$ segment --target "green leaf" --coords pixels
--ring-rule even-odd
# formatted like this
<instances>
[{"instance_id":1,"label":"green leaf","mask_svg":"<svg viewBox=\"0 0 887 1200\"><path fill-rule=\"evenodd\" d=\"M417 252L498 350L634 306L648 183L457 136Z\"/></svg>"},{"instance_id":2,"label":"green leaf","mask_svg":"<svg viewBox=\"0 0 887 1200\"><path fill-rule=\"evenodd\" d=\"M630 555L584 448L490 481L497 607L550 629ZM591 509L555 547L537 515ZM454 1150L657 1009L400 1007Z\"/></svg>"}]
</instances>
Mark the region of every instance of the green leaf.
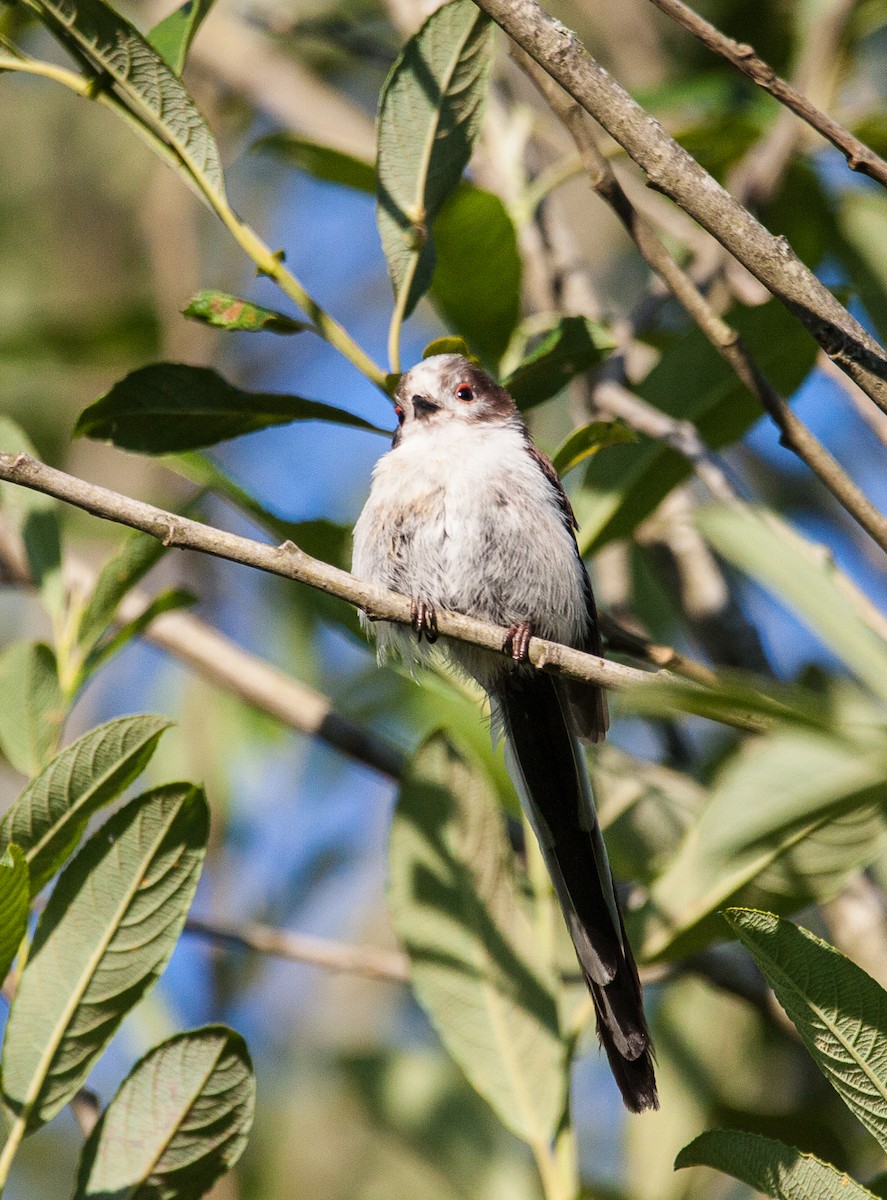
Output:
<instances>
[{"instance_id":1,"label":"green leaf","mask_svg":"<svg viewBox=\"0 0 887 1200\"><path fill-rule=\"evenodd\" d=\"M149 43L177 75L181 75L192 42L200 26L212 7L214 0L186 0L183 4L164 18L153 27L148 36Z\"/></svg>"},{"instance_id":2,"label":"green leaf","mask_svg":"<svg viewBox=\"0 0 887 1200\"><path fill-rule=\"evenodd\" d=\"M6 482L0 482L0 505L23 540L31 578L38 589L43 605L54 619L60 619L65 605L65 593L61 573L61 554L58 506L55 500L41 493ZM0 416L0 449L7 453L25 453L39 458L31 441L19 426L7 418Z\"/></svg>"},{"instance_id":3,"label":"green leaf","mask_svg":"<svg viewBox=\"0 0 887 1200\"><path fill-rule=\"evenodd\" d=\"M219 291L203 290L196 294L182 311L184 316L224 330L255 332L266 331L281 334L294 334L314 329L310 322L294 319L275 310L268 309L243 299Z\"/></svg>"},{"instance_id":4,"label":"green leaf","mask_svg":"<svg viewBox=\"0 0 887 1200\"><path fill-rule=\"evenodd\" d=\"M514 224L502 200L492 193L463 183L446 200L434 223L433 232L437 261L429 295L447 323L464 338L478 356L492 366L497 365L509 343L520 314L522 266Z\"/></svg>"},{"instance_id":5,"label":"green leaf","mask_svg":"<svg viewBox=\"0 0 887 1200\"><path fill-rule=\"evenodd\" d=\"M469 160L479 125L492 65L492 23L470 0L451 0L435 11L405 46L382 88L378 128L378 229L398 305L406 318L432 282L435 255L430 229L448 196L456 187Z\"/></svg>"},{"instance_id":6,"label":"green leaf","mask_svg":"<svg viewBox=\"0 0 887 1200\"><path fill-rule=\"evenodd\" d=\"M50 1119L74 1096L127 1013L162 973L184 924L202 866L208 832L208 808L202 791L188 784L168 784L135 799L113 815L89 841L61 875L38 923L29 957L10 1010L2 1054L2 1084L6 1110L32 1130Z\"/></svg>"},{"instance_id":7,"label":"green leaf","mask_svg":"<svg viewBox=\"0 0 887 1200\"><path fill-rule=\"evenodd\" d=\"M513 874L501 810L483 772L441 733L432 735L417 752L405 779L392 821L389 898L394 926L410 957L414 990L448 1050L472 1084L514 1133L529 1142L549 1141L559 1123L565 1105L566 1057L559 1024L555 979L540 958Z\"/></svg>"},{"instance_id":8,"label":"green leaf","mask_svg":"<svg viewBox=\"0 0 887 1200\"><path fill-rule=\"evenodd\" d=\"M705 443L714 451L739 439L762 414L760 406L698 329L694 328L668 348L652 371L635 389L642 398L676 419L695 422ZM691 469L687 459L650 438L636 444L613 448L613 452L593 458L586 469L582 489L571 496L580 525L579 546L585 555L615 539L629 536L671 490L689 476ZM814 366L817 348L801 324L777 301L752 308L737 308L726 315L731 325L738 330L756 361L782 395L791 396Z\"/></svg>"},{"instance_id":9,"label":"green leaf","mask_svg":"<svg viewBox=\"0 0 887 1200\"><path fill-rule=\"evenodd\" d=\"M777 1200L873 1200L873 1194L833 1166L774 1139L751 1133L726 1130L706 1131L680 1151L675 1161L675 1169L696 1166L707 1166L721 1171L745 1183L756 1191Z\"/></svg>"},{"instance_id":10,"label":"green leaf","mask_svg":"<svg viewBox=\"0 0 887 1200\"><path fill-rule=\"evenodd\" d=\"M746 909L729 909L724 916L754 958L820 1070L861 1123L887 1150L887 994L871 977L834 948L802 928L773 915Z\"/></svg>"},{"instance_id":11,"label":"green leaf","mask_svg":"<svg viewBox=\"0 0 887 1200\"><path fill-rule=\"evenodd\" d=\"M121 1085L83 1149L74 1200L105 1200L112 1195L126 1196L128 1200L196 1200L236 1163L245 1147L254 1116L255 1080L247 1047L240 1035L218 1024L179 1034L155 1047L137 1063Z\"/></svg>"},{"instance_id":12,"label":"green leaf","mask_svg":"<svg viewBox=\"0 0 887 1200\"><path fill-rule=\"evenodd\" d=\"M22 848L30 868L32 897L38 892L76 847L91 816L121 793L142 771L152 755L161 734L174 723L153 713L115 719L89 732L58 754L40 775L34 779L0 819L0 842L13 841Z\"/></svg>"},{"instance_id":13,"label":"green leaf","mask_svg":"<svg viewBox=\"0 0 887 1200\"><path fill-rule=\"evenodd\" d=\"M463 338L455 336L446 336L435 339L426 345L422 353L423 359L439 355L450 354L456 354L468 358L472 358L471 350Z\"/></svg>"},{"instance_id":14,"label":"green leaf","mask_svg":"<svg viewBox=\"0 0 887 1200\"><path fill-rule=\"evenodd\" d=\"M33 0L33 7L58 38L95 67L100 75L109 75L116 86L117 94L136 118L161 136L195 179L221 202L226 203L220 156L215 139L192 98L176 75L136 29L102 0Z\"/></svg>"},{"instance_id":15,"label":"green leaf","mask_svg":"<svg viewBox=\"0 0 887 1200\"><path fill-rule=\"evenodd\" d=\"M18 642L9 646L0 657L0 748L14 768L29 777L38 773L55 751L66 711L66 706L60 690L54 652L46 643Z\"/></svg>"},{"instance_id":16,"label":"green leaf","mask_svg":"<svg viewBox=\"0 0 887 1200\"><path fill-rule=\"evenodd\" d=\"M359 158L330 146L323 145L293 133L276 133L259 138L251 147L252 152L267 153L290 165L300 168L315 178L327 182L343 185L352 189L372 194L376 193L376 170L373 162Z\"/></svg>"},{"instance_id":17,"label":"green leaf","mask_svg":"<svg viewBox=\"0 0 887 1200\"><path fill-rule=\"evenodd\" d=\"M887 699L887 644L852 609L844 593L835 582L831 565L823 561L815 561L788 527L764 510L742 510L712 507L698 514L697 523L704 536L720 553L790 605L831 651L839 658L878 696Z\"/></svg>"},{"instance_id":18,"label":"green leaf","mask_svg":"<svg viewBox=\"0 0 887 1200\"><path fill-rule=\"evenodd\" d=\"M172 588L163 591L154 596L138 616L120 626L118 630L109 637L96 645L84 661L79 682L81 685L101 665L105 663L127 645L131 640L144 632L157 617L165 613L188 607L196 602L194 594L184 589Z\"/></svg>"},{"instance_id":19,"label":"green leaf","mask_svg":"<svg viewBox=\"0 0 887 1200\"><path fill-rule=\"evenodd\" d=\"M712 789L708 803L661 874L651 883L645 903L628 917L630 935L638 953L645 960L673 958L711 940L714 913L829 822L887 803L887 748L876 737L869 743L791 728L746 744L725 764Z\"/></svg>"},{"instance_id":20,"label":"green leaf","mask_svg":"<svg viewBox=\"0 0 887 1200\"><path fill-rule=\"evenodd\" d=\"M559 475L563 476L600 450L609 446L637 442L637 435L627 426L618 420L592 422L572 432L558 449L553 457L554 466Z\"/></svg>"},{"instance_id":21,"label":"green leaf","mask_svg":"<svg viewBox=\"0 0 887 1200\"><path fill-rule=\"evenodd\" d=\"M195 449L276 425L305 420L323 420L377 433L386 432L359 417L324 403L291 395L246 392L229 384L215 370L179 364L159 363L135 370L116 385L105 395L79 415L74 435L107 440L124 449L155 454Z\"/></svg>"},{"instance_id":22,"label":"green leaf","mask_svg":"<svg viewBox=\"0 0 887 1200\"><path fill-rule=\"evenodd\" d=\"M127 537L119 553L109 560L101 570L91 595L79 618L77 635L79 644L83 647L92 645L105 631L112 621L118 606L129 590L137 585L164 554L167 549L160 540L139 531Z\"/></svg>"},{"instance_id":23,"label":"green leaf","mask_svg":"<svg viewBox=\"0 0 887 1200\"><path fill-rule=\"evenodd\" d=\"M837 216L837 223L841 236L834 239L834 251L840 258L854 287L873 321L881 338L887 337L887 268L879 251L887 232L887 205L877 190L849 189L840 193Z\"/></svg>"},{"instance_id":24,"label":"green leaf","mask_svg":"<svg viewBox=\"0 0 887 1200\"><path fill-rule=\"evenodd\" d=\"M582 317L563 317L558 323L503 382L503 386L508 390L521 410L525 411L556 395L575 377L601 361L605 354L615 348L615 343L609 332L602 326Z\"/></svg>"},{"instance_id":25,"label":"green leaf","mask_svg":"<svg viewBox=\"0 0 887 1200\"><path fill-rule=\"evenodd\" d=\"M26 932L30 900L28 868L20 847L10 843L0 860L0 982L5 980Z\"/></svg>"}]
</instances>

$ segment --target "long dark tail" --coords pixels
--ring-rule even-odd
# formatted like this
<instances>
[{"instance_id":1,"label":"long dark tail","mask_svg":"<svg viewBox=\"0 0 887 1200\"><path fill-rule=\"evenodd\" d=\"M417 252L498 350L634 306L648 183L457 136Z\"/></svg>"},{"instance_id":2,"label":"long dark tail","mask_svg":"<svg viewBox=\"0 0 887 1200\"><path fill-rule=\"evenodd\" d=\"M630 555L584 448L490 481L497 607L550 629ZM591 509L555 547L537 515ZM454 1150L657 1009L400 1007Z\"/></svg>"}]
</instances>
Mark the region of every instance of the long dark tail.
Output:
<instances>
[{"instance_id":1,"label":"long dark tail","mask_svg":"<svg viewBox=\"0 0 887 1200\"><path fill-rule=\"evenodd\" d=\"M493 698L504 728L507 764L538 838L596 1010L598 1034L627 1107L635 1112L658 1107L651 1040L644 1016L641 987L634 958L627 941L601 832L596 817L590 781L563 686L549 675L515 673L505 679Z\"/></svg>"}]
</instances>

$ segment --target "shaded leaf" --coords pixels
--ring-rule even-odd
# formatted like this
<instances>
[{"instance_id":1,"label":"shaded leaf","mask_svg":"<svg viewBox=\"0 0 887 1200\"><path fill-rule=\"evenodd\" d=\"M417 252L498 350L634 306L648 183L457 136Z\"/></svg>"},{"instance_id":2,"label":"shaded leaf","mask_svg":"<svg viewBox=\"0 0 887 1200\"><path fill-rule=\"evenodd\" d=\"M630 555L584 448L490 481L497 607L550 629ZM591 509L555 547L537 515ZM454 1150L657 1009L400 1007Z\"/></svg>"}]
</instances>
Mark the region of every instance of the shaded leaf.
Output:
<instances>
[{"instance_id":1,"label":"shaded leaf","mask_svg":"<svg viewBox=\"0 0 887 1200\"><path fill-rule=\"evenodd\" d=\"M108 440L121 448L155 454L195 449L272 426L300 420L322 420L374 432L385 432L357 416L317 401L284 394L246 392L230 384L212 369L161 362L132 372L80 415L75 428L75 435Z\"/></svg>"},{"instance_id":2,"label":"shaded leaf","mask_svg":"<svg viewBox=\"0 0 887 1200\"><path fill-rule=\"evenodd\" d=\"M163 591L154 596L138 616L122 624L118 630L95 646L85 660L81 673L81 683L99 667L121 650L133 639L145 631L157 617L165 613L187 607L197 602L194 594L184 589L172 588Z\"/></svg>"},{"instance_id":3,"label":"shaded leaf","mask_svg":"<svg viewBox=\"0 0 887 1200\"><path fill-rule=\"evenodd\" d=\"M198 881L208 834L208 809L202 791L187 784L169 784L137 798L113 815L96 833L60 876L37 926L30 954L10 1011L2 1054L2 1085L6 1110L32 1130L51 1118L76 1093L129 1010L162 973L183 925Z\"/></svg>"},{"instance_id":4,"label":"shaded leaf","mask_svg":"<svg viewBox=\"0 0 887 1200\"><path fill-rule=\"evenodd\" d=\"M401 789L391 832L389 899L395 928L410 956L414 989L450 1054L503 1121L517 1135L529 1141L549 1140L560 1121L565 1103L565 1047L560 1033L555 980L542 962L510 868L510 850L496 797L481 770L439 733L428 739L416 754Z\"/></svg>"},{"instance_id":5,"label":"shaded leaf","mask_svg":"<svg viewBox=\"0 0 887 1200\"><path fill-rule=\"evenodd\" d=\"M135 27L101 0L33 0L33 7L58 38L103 74L109 75L132 114L162 136L193 176L218 199L225 203L224 185L220 157L215 139L193 100L178 78Z\"/></svg>"},{"instance_id":6,"label":"shaded leaf","mask_svg":"<svg viewBox=\"0 0 887 1200\"><path fill-rule=\"evenodd\" d=\"M599 362L605 354L615 348L615 343L609 332L602 326L583 317L569 316L563 318L503 381L503 385L510 393L520 409L524 411L554 396L574 378Z\"/></svg>"},{"instance_id":7,"label":"shaded leaf","mask_svg":"<svg viewBox=\"0 0 887 1200\"><path fill-rule=\"evenodd\" d=\"M46 643L16 642L9 646L0 657L0 748L11 764L24 775L33 776L39 772L55 751L67 709L59 685L55 654Z\"/></svg>"},{"instance_id":8,"label":"shaded leaf","mask_svg":"<svg viewBox=\"0 0 887 1200\"><path fill-rule=\"evenodd\" d=\"M61 573L61 557L60 534L57 502L52 498L36 491L6 482L0 482L0 504L23 541L31 578L38 589L44 607L55 619L59 619L64 609L65 596ZM37 457L36 449L22 429L8 418L0 416L0 450L14 454L24 453Z\"/></svg>"},{"instance_id":9,"label":"shaded leaf","mask_svg":"<svg viewBox=\"0 0 887 1200\"><path fill-rule=\"evenodd\" d=\"M378 181L377 212L379 231L398 305L407 317L431 283L435 258L430 229L445 200L457 185L468 162L479 126L492 64L492 23L470 0L451 0L433 13L407 43L384 84L380 100L377 166Z\"/></svg>"},{"instance_id":10,"label":"shaded leaf","mask_svg":"<svg viewBox=\"0 0 887 1200\"><path fill-rule=\"evenodd\" d=\"M192 42L200 26L212 7L214 0L185 0L185 2L175 9L153 27L148 36L149 43L177 75L181 75Z\"/></svg>"},{"instance_id":11,"label":"shaded leaf","mask_svg":"<svg viewBox=\"0 0 887 1200\"><path fill-rule=\"evenodd\" d=\"M30 901L28 868L20 847L10 843L0 860L0 983L6 978L26 931Z\"/></svg>"},{"instance_id":12,"label":"shaded leaf","mask_svg":"<svg viewBox=\"0 0 887 1200\"><path fill-rule=\"evenodd\" d=\"M58 754L40 775L34 779L0 819L0 842L13 841L22 848L30 868L32 896L37 893L71 853L79 841L90 817L100 808L114 799L140 774L152 755L161 734L174 723L151 713L117 719L90 731Z\"/></svg>"},{"instance_id":13,"label":"shaded leaf","mask_svg":"<svg viewBox=\"0 0 887 1200\"><path fill-rule=\"evenodd\" d=\"M259 138L251 147L253 152L267 153L286 163L300 168L317 179L372 194L376 193L376 171L374 163L329 146L318 143L297 134L280 132Z\"/></svg>"},{"instance_id":14,"label":"shaded leaf","mask_svg":"<svg viewBox=\"0 0 887 1200\"><path fill-rule=\"evenodd\" d=\"M255 1080L248 1050L241 1036L218 1024L179 1034L156 1046L137 1063L121 1085L83 1149L74 1200L106 1200L109 1195L125 1195L128 1200L198 1200L237 1162L245 1146L253 1119L255 1103Z\"/></svg>"},{"instance_id":15,"label":"shaded leaf","mask_svg":"<svg viewBox=\"0 0 887 1200\"><path fill-rule=\"evenodd\" d=\"M830 563L813 560L789 529L765 510L710 507L699 513L697 523L704 536L721 554L779 596L817 633L825 645L880 697L887 698L887 644L852 609L844 593L836 583Z\"/></svg>"},{"instance_id":16,"label":"shaded leaf","mask_svg":"<svg viewBox=\"0 0 887 1200\"><path fill-rule=\"evenodd\" d=\"M463 337L478 356L492 366L497 364L505 351L520 315L522 266L514 224L502 200L492 193L463 183L446 200L434 223L433 235L437 259L430 290L430 297L448 324Z\"/></svg>"},{"instance_id":17,"label":"shaded leaf","mask_svg":"<svg viewBox=\"0 0 887 1200\"><path fill-rule=\"evenodd\" d=\"M446 336L436 339L426 345L422 353L423 359L438 355L451 354L457 354L467 358L472 357L470 348L462 337L452 336Z\"/></svg>"},{"instance_id":18,"label":"shaded leaf","mask_svg":"<svg viewBox=\"0 0 887 1200\"><path fill-rule=\"evenodd\" d=\"M118 605L131 588L135 587L166 552L167 548L161 540L137 531L126 539L119 553L109 560L100 572L88 601L80 615L78 625L78 640L81 646L92 645L112 621Z\"/></svg>"},{"instance_id":19,"label":"shaded leaf","mask_svg":"<svg viewBox=\"0 0 887 1200\"><path fill-rule=\"evenodd\" d=\"M732 929L753 956L822 1073L858 1119L878 1141L882 1148L887 1148L887 994L867 973L813 933L770 914L735 907L724 914Z\"/></svg>"},{"instance_id":20,"label":"shaded leaf","mask_svg":"<svg viewBox=\"0 0 887 1200\"><path fill-rule=\"evenodd\" d=\"M255 332L266 331L281 334L294 334L314 329L310 322L295 319L275 310L268 309L254 303L219 291L204 290L197 293L182 311L184 316L223 330Z\"/></svg>"},{"instance_id":21,"label":"shaded leaf","mask_svg":"<svg viewBox=\"0 0 887 1200\"><path fill-rule=\"evenodd\" d=\"M707 1166L721 1171L745 1183L757 1191L776 1200L872 1200L873 1194L831 1165L776 1140L751 1133L726 1130L706 1131L680 1151L675 1161L675 1169L696 1166Z\"/></svg>"},{"instance_id":22,"label":"shaded leaf","mask_svg":"<svg viewBox=\"0 0 887 1200\"><path fill-rule=\"evenodd\" d=\"M638 438L634 431L619 420L592 422L576 430L568 436L553 456L553 463L559 475L563 476L600 450L609 446L637 442Z\"/></svg>"},{"instance_id":23,"label":"shaded leaf","mask_svg":"<svg viewBox=\"0 0 887 1200\"><path fill-rule=\"evenodd\" d=\"M833 238L833 250L840 258L854 287L872 320L881 338L887 337L887 268L879 251L887 232L887 204L877 189L853 189L841 190L837 213L837 223L840 236Z\"/></svg>"}]
</instances>

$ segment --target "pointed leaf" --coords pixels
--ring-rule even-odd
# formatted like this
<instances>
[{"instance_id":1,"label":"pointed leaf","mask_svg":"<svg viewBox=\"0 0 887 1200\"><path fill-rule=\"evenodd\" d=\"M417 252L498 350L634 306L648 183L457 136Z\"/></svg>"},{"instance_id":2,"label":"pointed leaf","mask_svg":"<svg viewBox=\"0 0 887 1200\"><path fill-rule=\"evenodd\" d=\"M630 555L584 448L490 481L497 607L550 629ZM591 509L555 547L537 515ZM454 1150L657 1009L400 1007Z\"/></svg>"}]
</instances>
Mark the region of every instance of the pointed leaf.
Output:
<instances>
[{"instance_id":1,"label":"pointed leaf","mask_svg":"<svg viewBox=\"0 0 887 1200\"><path fill-rule=\"evenodd\" d=\"M67 708L59 686L55 655L49 646L43 643L16 642L9 646L0 657L0 748L14 768L27 776L36 775L54 754Z\"/></svg>"},{"instance_id":2,"label":"pointed leaf","mask_svg":"<svg viewBox=\"0 0 887 1200\"><path fill-rule=\"evenodd\" d=\"M90 646L103 634L112 621L118 606L129 590L137 585L164 554L167 549L160 540L140 532L136 532L126 539L122 548L101 570L91 595L79 618L78 627L78 641L82 647Z\"/></svg>"},{"instance_id":3,"label":"pointed leaf","mask_svg":"<svg viewBox=\"0 0 887 1200\"><path fill-rule=\"evenodd\" d=\"M553 457L553 462L558 474L562 477L581 463L602 449L609 446L637 442L638 438L634 431L619 420L591 422L571 433L558 449Z\"/></svg>"},{"instance_id":4,"label":"pointed leaf","mask_svg":"<svg viewBox=\"0 0 887 1200\"><path fill-rule=\"evenodd\" d=\"M317 179L346 186L352 189L372 194L376 192L376 173L375 164L330 146L324 145L293 133L276 133L259 138L251 147L252 152L267 153L290 165L298 167Z\"/></svg>"},{"instance_id":5,"label":"pointed leaf","mask_svg":"<svg viewBox=\"0 0 887 1200\"><path fill-rule=\"evenodd\" d=\"M45 22L61 41L113 80L120 96L132 113L154 131L160 133L193 176L218 199L225 203L224 186L219 151L214 137L193 100L176 75L136 29L102 0L33 0L33 5Z\"/></svg>"},{"instance_id":6,"label":"pointed leaf","mask_svg":"<svg viewBox=\"0 0 887 1200\"><path fill-rule=\"evenodd\" d=\"M735 908L724 914L730 926L751 953L821 1071L863 1125L887 1150L887 993L870 976L834 948L805 929L767 913Z\"/></svg>"},{"instance_id":7,"label":"pointed leaf","mask_svg":"<svg viewBox=\"0 0 887 1200\"><path fill-rule=\"evenodd\" d=\"M51 1118L74 1096L129 1010L161 974L180 934L199 878L208 832L208 809L202 791L187 784L169 784L137 798L112 816L62 873L38 923L30 954L10 1011L3 1048L2 1083L6 1109L32 1130Z\"/></svg>"},{"instance_id":8,"label":"pointed leaf","mask_svg":"<svg viewBox=\"0 0 887 1200\"><path fill-rule=\"evenodd\" d=\"M756 1191L777 1200L873 1200L873 1194L831 1165L776 1140L751 1133L725 1130L707 1131L680 1151L675 1161L675 1169L696 1166L707 1166L721 1171L745 1183Z\"/></svg>"},{"instance_id":9,"label":"pointed leaf","mask_svg":"<svg viewBox=\"0 0 887 1200\"><path fill-rule=\"evenodd\" d=\"M101 807L117 797L142 771L153 753L160 735L174 723L160 715L144 714L114 720L89 732L58 754L41 774L35 778L0 819L0 842L13 841L22 848L30 868L32 896L38 892L75 848L91 816Z\"/></svg>"},{"instance_id":10,"label":"pointed leaf","mask_svg":"<svg viewBox=\"0 0 887 1200\"><path fill-rule=\"evenodd\" d=\"M84 662L81 674L81 683L85 681L95 670L124 648L130 641L144 632L158 616L190 606L196 602L196 595L184 589L172 588L163 591L154 596L138 616L122 624L116 632L95 646Z\"/></svg>"},{"instance_id":11,"label":"pointed leaf","mask_svg":"<svg viewBox=\"0 0 887 1200\"><path fill-rule=\"evenodd\" d=\"M445 336L435 339L426 345L422 353L422 359L445 354L457 354L467 358L472 358L470 349L464 338L455 336Z\"/></svg>"},{"instance_id":12,"label":"pointed leaf","mask_svg":"<svg viewBox=\"0 0 887 1200\"><path fill-rule=\"evenodd\" d=\"M391 831L389 899L395 928L410 956L414 989L448 1050L473 1085L514 1133L530 1142L550 1139L559 1122L565 1105L566 1050L560 1033L555 979L536 953L536 944L513 877L501 809L483 772L439 732L426 741L414 758L401 789Z\"/></svg>"},{"instance_id":13,"label":"pointed leaf","mask_svg":"<svg viewBox=\"0 0 887 1200\"><path fill-rule=\"evenodd\" d=\"M212 369L162 362L133 371L80 415L75 428L75 435L108 440L121 448L155 454L195 449L272 426L296 421L321 420L379 433L384 432L356 415L320 402L291 395L246 392L231 385Z\"/></svg>"},{"instance_id":14,"label":"pointed leaf","mask_svg":"<svg viewBox=\"0 0 887 1200\"><path fill-rule=\"evenodd\" d=\"M295 319L275 310L268 309L246 300L219 291L204 290L194 295L182 312L184 316L224 330L254 332L266 331L281 334L294 334L314 329L310 322Z\"/></svg>"},{"instance_id":15,"label":"pointed leaf","mask_svg":"<svg viewBox=\"0 0 887 1200\"><path fill-rule=\"evenodd\" d=\"M109 1105L83 1149L74 1200L105 1200L112 1195L125 1195L128 1200L198 1200L237 1162L245 1146L253 1120L255 1101L255 1080L246 1044L238 1034L222 1026L209 1026L174 1036L153 1049L134 1066Z\"/></svg>"},{"instance_id":16,"label":"pointed leaf","mask_svg":"<svg viewBox=\"0 0 887 1200\"><path fill-rule=\"evenodd\" d=\"M434 250L430 234L431 227L445 200L457 185L469 160L479 125L492 65L492 22L469 0L451 0L433 13L407 43L382 88L378 130L378 227L397 301L406 317L430 285L434 269Z\"/></svg>"},{"instance_id":17,"label":"pointed leaf","mask_svg":"<svg viewBox=\"0 0 887 1200\"><path fill-rule=\"evenodd\" d=\"M5 482L0 482L0 505L23 540L31 578L38 589L43 605L53 618L59 618L64 606L65 598L61 572L60 532L57 501L40 493ZM9 419L0 416L0 449L7 453L26 453L40 458L33 444L20 427Z\"/></svg>"},{"instance_id":18,"label":"pointed leaf","mask_svg":"<svg viewBox=\"0 0 887 1200\"><path fill-rule=\"evenodd\" d=\"M186 0L183 4L172 12L153 27L148 36L149 43L177 75L181 75L192 42L200 26L212 7L214 0Z\"/></svg>"},{"instance_id":19,"label":"pointed leaf","mask_svg":"<svg viewBox=\"0 0 887 1200\"><path fill-rule=\"evenodd\" d=\"M525 411L556 395L574 378L601 361L605 354L615 348L616 343L606 328L583 317L570 316L562 318L534 349L503 382L520 409Z\"/></svg>"},{"instance_id":20,"label":"pointed leaf","mask_svg":"<svg viewBox=\"0 0 887 1200\"><path fill-rule=\"evenodd\" d=\"M30 901L28 868L20 847L10 843L0 860L0 983L6 978L26 931Z\"/></svg>"}]
</instances>

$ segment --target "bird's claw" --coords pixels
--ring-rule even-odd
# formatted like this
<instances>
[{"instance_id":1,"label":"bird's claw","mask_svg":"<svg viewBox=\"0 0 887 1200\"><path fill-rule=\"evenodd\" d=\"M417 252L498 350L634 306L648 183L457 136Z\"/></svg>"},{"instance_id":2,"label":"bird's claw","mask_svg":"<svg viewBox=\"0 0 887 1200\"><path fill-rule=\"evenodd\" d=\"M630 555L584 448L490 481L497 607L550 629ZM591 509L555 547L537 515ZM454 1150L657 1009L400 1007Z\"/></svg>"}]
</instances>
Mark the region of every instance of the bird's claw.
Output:
<instances>
[{"instance_id":1,"label":"bird's claw","mask_svg":"<svg viewBox=\"0 0 887 1200\"><path fill-rule=\"evenodd\" d=\"M532 634L532 627L530 622L521 622L510 625L502 644L502 651L513 658L514 662L518 664L526 663L529 658L529 645Z\"/></svg>"},{"instance_id":2,"label":"bird's claw","mask_svg":"<svg viewBox=\"0 0 887 1200\"><path fill-rule=\"evenodd\" d=\"M411 614L411 625L417 637L417 641L421 642L423 636L430 645L438 640L436 612L434 605L422 599L413 597L412 601Z\"/></svg>"}]
</instances>

